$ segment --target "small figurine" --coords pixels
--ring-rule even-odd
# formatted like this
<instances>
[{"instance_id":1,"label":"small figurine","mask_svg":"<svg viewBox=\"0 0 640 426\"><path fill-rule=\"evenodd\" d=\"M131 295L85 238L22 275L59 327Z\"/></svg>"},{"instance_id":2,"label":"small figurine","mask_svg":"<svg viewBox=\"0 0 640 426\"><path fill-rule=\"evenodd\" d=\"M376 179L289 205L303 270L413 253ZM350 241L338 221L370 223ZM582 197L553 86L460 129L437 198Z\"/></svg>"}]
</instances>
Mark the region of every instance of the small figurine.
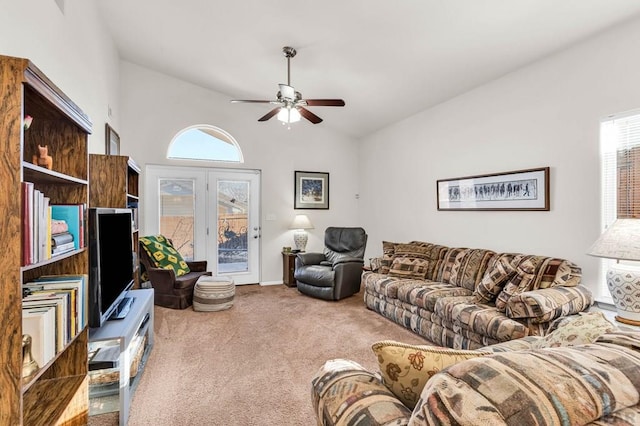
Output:
<instances>
[{"instance_id":1,"label":"small figurine","mask_svg":"<svg viewBox=\"0 0 640 426\"><path fill-rule=\"evenodd\" d=\"M33 155L32 160L33 164L40 166L45 167L51 171L53 163L52 157L48 155L48 145L42 146L38 145L38 149L39 155Z\"/></svg>"},{"instance_id":2,"label":"small figurine","mask_svg":"<svg viewBox=\"0 0 640 426\"><path fill-rule=\"evenodd\" d=\"M24 117L23 124L25 132L27 130L28 130L32 123L33 119L33 117L29 115L27 115Z\"/></svg>"},{"instance_id":3,"label":"small figurine","mask_svg":"<svg viewBox=\"0 0 640 426\"><path fill-rule=\"evenodd\" d=\"M31 352L32 342L32 337L28 334L24 334L22 337L22 353L23 357L22 374L22 379L27 381L39 370L39 366L33 357Z\"/></svg>"}]
</instances>

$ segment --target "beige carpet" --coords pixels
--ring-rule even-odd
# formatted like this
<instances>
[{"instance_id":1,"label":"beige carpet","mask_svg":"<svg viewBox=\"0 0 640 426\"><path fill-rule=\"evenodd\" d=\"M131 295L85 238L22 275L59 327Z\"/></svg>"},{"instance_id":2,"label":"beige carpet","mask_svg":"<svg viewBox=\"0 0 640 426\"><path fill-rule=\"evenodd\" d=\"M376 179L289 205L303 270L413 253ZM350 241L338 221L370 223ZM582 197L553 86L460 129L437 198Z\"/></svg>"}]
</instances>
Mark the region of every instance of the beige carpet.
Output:
<instances>
[{"instance_id":1,"label":"beige carpet","mask_svg":"<svg viewBox=\"0 0 640 426\"><path fill-rule=\"evenodd\" d=\"M262 287L257 285L237 286L234 306L229 310L217 312L195 312L190 308L182 311L155 307L155 344L132 402L129 425L315 425L310 396L310 382L313 375L326 360L334 358L347 358L355 360L367 368L378 368L370 347L376 341L390 339L411 343L427 343L425 340L365 307L361 293L338 302L329 302L302 295L297 290L283 285ZM117 425L117 413L91 417L89 424L93 426Z\"/></svg>"}]
</instances>

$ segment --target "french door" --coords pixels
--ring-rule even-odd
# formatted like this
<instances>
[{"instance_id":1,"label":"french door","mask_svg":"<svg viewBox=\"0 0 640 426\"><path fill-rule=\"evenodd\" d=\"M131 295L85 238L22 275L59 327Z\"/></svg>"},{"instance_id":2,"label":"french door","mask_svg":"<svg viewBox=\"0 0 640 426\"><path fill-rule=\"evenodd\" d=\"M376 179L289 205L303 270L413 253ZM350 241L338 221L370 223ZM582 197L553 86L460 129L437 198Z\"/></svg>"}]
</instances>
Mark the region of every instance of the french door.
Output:
<instances>
[{"instance_id":1,"label":"french door","mask_svg":"<svg viewBox=\"0 0 640 426\"><path fill-rule=\"evenodd\" d=\"M251 170L192 168L148 165L145 171L145 217L144 226L145 234L160 233L172 239L175 246L186 260L208 260L208 268L215 275L229 276L238 284L258 283L260 278L259 270L260 248L260 195L260 172Z\"/></svg>"}]
</instances>

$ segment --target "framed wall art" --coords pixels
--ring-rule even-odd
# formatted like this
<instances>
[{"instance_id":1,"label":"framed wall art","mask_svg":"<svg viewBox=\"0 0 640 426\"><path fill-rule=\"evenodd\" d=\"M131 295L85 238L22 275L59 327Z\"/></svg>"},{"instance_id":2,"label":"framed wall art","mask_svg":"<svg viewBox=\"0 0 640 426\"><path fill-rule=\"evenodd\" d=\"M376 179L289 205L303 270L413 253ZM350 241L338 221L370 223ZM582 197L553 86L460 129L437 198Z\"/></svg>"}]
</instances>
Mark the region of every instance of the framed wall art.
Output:
<instances>
[{"instance_id":1,"label":"framed wall art","mask_svg":"<svg viewBox=\"0 0 640 426\"><path fill-rule=\"evenodd\" d=\"M495 210L550 211L549 190L549 167L466 177L437 180L437 210Z\"/></svg>"},{"instance_id":2,"label":"framed wall art","mask_svg":"<svg viewBox=\"0 0 640 426\"><path fill-rule=\"evenodd\" d=\"M104 125L106 129L105 135L106 134L105 138L106 142L106 151L105 151L107 155L119 155L120 151L120 137L108 123Z\"/></svg>"},{"instance_id":3,"label":"framed wall art","mask_svg":"<svg viewBox=\"0 0 640 426\"><path fill-rule=\"evenodd\" d=\"M320 172L294 171L294 209L329 209L329 173Z\"/></svg>"}]
</instances>

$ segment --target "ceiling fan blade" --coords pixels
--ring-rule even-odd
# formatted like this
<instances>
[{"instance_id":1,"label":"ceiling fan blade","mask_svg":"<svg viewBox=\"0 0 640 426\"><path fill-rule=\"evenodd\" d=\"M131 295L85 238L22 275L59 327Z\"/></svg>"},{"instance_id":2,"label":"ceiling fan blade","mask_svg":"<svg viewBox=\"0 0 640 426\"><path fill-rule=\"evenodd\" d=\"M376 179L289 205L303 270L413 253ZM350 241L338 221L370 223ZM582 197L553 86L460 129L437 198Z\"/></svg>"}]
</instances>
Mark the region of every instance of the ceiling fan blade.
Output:
<instances>
[{"instance_id":1,"label":"ceiling fan blade","mask_svg":"<svg viewBox=\"0 0 640 426\"><path fill-rule=\"evenodd\" d=\"M302 107L297 107L298 110L302 116L314 124L317 124L323 121L322 118L319 117L310 111Z\"/></svg>"},{"instance_id":2,"label":"ceiling fan blade","mask_svg":"<svg viewBox=\"0 0 640 426\"><path fill-rule=\"evenodd\" d=\"M344 100L340 99L306 99L305 101L308 106L332 106L341 107L345 106L345 104Z\"/></svg>"},{"instance_id":3,"label":"ceiling fan blade","mask_svg":"<svg viewBox=\"0 0 640 426\"><path fill-rule=\"evenodd\" d=\"M265 100L232 100L229 102L234 103L271 103L275 101Z\"/></svg>"},{"instance_id":4,"label":"ceiling fan blade","mask_svg":"<svg viewBox=\"0 0 640 426\"><path fill-rule=\"evenodd\" d=\"M274 116L280 111L281 107L276 107L278 108L275 108L270 111L262 117L257 120L259 121L266 121L273 117Z\"/></svg>"}]
</instances>

